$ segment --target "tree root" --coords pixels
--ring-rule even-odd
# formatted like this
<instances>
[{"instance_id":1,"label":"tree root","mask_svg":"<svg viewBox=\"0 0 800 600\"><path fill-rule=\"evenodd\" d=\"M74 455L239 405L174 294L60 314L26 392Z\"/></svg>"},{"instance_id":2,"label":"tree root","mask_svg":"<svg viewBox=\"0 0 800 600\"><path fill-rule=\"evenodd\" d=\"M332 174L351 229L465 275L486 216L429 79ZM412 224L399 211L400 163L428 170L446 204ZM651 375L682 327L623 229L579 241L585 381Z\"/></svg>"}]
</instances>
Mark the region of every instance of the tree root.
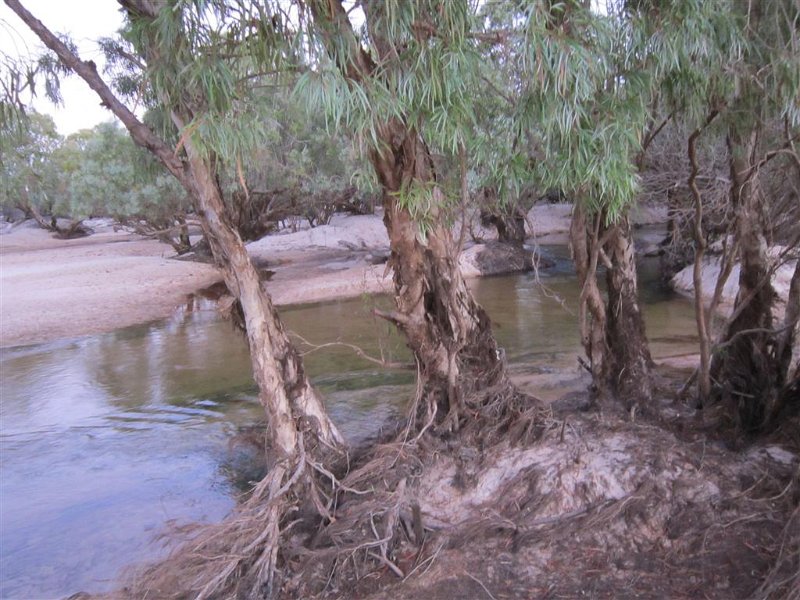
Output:
<instances>
[{"instance_id":1,"label":"tree root","mask_svg":"<svg viewBox=\"0 0 800 600\"><path fill-rule=\"evenodd\" d=\"M441 454L457 452L467 473L476 469L489 446L510 441L527 444L539 438L548 426L547 414L540 403L509 385L500 385L464 395L457 432L443 436L436 426L436 403L421 386L406 427L397 430L382 443L365 450L350 463L344 459L334 466L316 456L324 449L304 445L315 437L303 434L300 455L291 460L277 461L232 516L219 525L199 528L198 532L174 551L168 559L140 573L129 590L131 597L152 596L177 599L312 597L345 587L351 590L367 575L385 574L390 582L402 579L432 559L434 548L425 548L426 535L436 527L422 520L417 486L424 471ZM422 414L424 421L412 417Z\"/></svg>"}]
</instances>

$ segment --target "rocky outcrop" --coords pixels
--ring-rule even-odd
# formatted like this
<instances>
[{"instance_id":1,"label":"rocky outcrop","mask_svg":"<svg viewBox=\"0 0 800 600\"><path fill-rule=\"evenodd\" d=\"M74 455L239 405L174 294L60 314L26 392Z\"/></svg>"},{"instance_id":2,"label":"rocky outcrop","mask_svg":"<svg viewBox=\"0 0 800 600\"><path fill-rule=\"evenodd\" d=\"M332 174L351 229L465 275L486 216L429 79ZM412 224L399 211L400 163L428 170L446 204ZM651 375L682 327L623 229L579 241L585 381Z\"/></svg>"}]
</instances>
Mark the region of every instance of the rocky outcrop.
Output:
<instances>
[{"instance_id":1,"label":"rocky outcrop","mask_svg":"<svg viewBox=\"0 0 800 600\"><path fill-rule=\"evenodd\" d=\"M713 296L716 284L720 271L720 258L715 255L703 261L702 273L704 301L709 304ZM785 303L788 296L791 279L796 265L796 260L789 260L774 271L772 279L772 284L781 302ZM694 292L693 275L693 264L690 264L673 276L671 283L673 289L682 294L693 297ZM721 301L723 305L733 306L738 289L740 267L737 263L733 268L729 277L723 289ZM776 257L782 252L783 248L775 247L770 250L771 256Z\"/></svg>"}]
</instances>

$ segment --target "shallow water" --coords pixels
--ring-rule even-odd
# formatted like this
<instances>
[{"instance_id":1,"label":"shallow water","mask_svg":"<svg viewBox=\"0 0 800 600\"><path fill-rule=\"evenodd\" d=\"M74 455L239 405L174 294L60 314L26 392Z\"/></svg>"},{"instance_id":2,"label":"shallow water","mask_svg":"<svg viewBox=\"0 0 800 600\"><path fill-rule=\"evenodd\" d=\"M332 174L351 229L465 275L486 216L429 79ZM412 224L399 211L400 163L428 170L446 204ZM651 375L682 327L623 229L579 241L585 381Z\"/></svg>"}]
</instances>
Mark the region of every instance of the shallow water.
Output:
<instances>
[{"instance_id":1,"label":"shallow water","mask_svg":"<svg viewBox=\"0 0 800 600\"><path fill-rule=\"evenodd\" d=\"M199 310L162 322L66 342L0 351L0 598L61 597L79 591L98 592L111 587L121 568L164 552L155 538L173 525L221 519L232 507L237 490L231 468L234 457L229 441L238 428L254 422L262 413L255 396L244 338L209 310ZM473 282L474 292L493 320L499 341L516 371L574 370L579 347L574 311L578 290L562 248L549 248L558 265L537 282L533 274L487 278ZM323 392L332 415L350 441L373 435L388 416L401 410L412 389L413 372L382 370L343 347L325 347L310 352L304 359L314 382ZM388 302L387 298L350 300L281 310L286 326L314 344L338 341L359 345L371 355L404 362L410 357L391 327L370 314L374 304ZM691 303L659 290L652 261L642 268L647 325L655 356L683 352L694 325Z\"/></svg>"}]
</instances>

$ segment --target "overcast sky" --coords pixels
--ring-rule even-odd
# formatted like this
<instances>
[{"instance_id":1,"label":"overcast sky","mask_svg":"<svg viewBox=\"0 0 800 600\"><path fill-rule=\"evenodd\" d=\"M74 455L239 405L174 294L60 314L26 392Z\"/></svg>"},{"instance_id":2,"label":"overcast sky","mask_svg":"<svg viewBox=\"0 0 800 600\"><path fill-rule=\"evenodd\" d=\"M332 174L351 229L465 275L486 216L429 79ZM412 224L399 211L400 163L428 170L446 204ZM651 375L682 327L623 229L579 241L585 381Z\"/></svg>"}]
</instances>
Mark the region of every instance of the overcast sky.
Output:
<instances>
[{"instance_id":1,"label":"overcast sky","mask_svg":"<svg viewBox=\"0 0 800 600\"><path fill-rule=\"evenodd\" d=\"M23 5L52 31L59 33L68 33L77 45L82 59L96 61L99 70L102 64L102 53L95 42L98 38L110 36L124 23L116 0L21 0ZM34 101L34 109L52 115L61 134L66 135L114 118L110 111L101 107L98 98L82 80L73 75L62 81L63 106L55 106L43 97ZM10 55L22 57L39 53L42 47L39 41L4 3L0 3L0 50Z\"/></svg>"}]
</instances>

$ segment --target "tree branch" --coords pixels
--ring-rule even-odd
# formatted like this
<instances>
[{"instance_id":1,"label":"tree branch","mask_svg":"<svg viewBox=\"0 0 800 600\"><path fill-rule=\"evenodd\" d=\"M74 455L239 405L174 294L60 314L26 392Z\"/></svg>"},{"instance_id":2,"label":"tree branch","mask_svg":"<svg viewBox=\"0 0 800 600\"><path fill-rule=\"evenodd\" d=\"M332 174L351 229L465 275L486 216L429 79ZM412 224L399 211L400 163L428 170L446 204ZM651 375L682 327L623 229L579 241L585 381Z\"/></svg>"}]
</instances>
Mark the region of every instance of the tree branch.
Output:
<instances>
[{"instance_id":1,"label":"tree branch","mask_svg":"<svg viewBox=\"0 0 800 600\"><path fill-rule=\"evenodd\" d=\"M109 109L124 125L136 143L156 155L168 170L188 189L190 188L182 162L169 147L135 116L115 95L99 75L94 64L90 61L83 61L74 53L40 21L24 8L18 0L4 0L6 4L37 36L47 47L55 53L64 65L83 79L100 98L103 106Z\"/></svg>"}]
</instances>

